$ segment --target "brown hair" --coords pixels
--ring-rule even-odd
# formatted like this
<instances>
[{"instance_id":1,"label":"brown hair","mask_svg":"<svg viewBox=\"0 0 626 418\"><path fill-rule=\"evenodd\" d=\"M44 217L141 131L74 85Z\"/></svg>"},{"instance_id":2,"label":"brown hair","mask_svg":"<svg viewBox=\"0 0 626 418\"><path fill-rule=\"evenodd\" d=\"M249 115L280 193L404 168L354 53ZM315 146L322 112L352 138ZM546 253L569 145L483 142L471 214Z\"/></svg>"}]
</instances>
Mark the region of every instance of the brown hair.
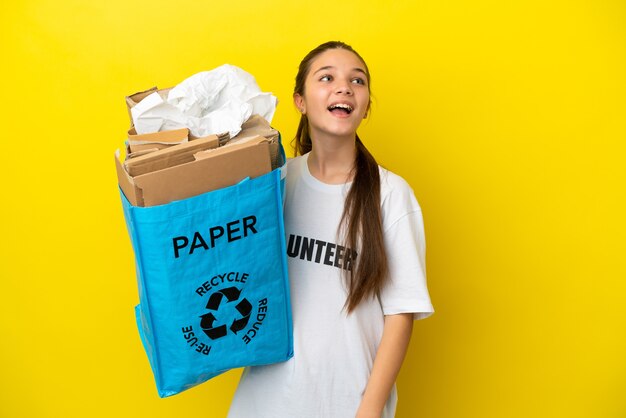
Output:
<instances>
[{"instance_id":1,"label":"brown hair","mask_svg":"<svg viewBox=\"0 0 626 418\"><path fill-rule=\"evenodd\" d=\"M380 204L380 180L378 164L356 134L356 156L353 168L353 181L346 198L343 212L339 228L345 225L345 247L352 249L360 248L356 263L352 269L345 271L348 287L348 295L345 306L348 312L352 312L363 299L379 295L387 275L387 259L383 239L382 218ZM370 89L370 73L365 61L352 47L342 42L332 41L320 45L307 54L300 64L298 73L295 80L294 94L304 95L305 81L313 61L316 57L327 50L340 48L354 53L362 62L365 68L368 90ZM309 124L306 115L302 114L293 144L295 155L303 155L312 150L312 143L309 132Z\"/></svg>"}]
</instances>

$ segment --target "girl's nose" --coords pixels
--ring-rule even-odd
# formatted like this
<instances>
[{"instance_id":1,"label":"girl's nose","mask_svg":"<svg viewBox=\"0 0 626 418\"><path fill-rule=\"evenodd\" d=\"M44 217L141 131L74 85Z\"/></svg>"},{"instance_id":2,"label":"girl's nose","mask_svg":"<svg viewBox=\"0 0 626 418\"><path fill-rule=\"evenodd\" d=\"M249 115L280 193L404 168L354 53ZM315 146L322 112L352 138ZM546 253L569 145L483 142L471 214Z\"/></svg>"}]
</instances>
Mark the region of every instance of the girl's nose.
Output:
<instances>
[{"instance_id":1,"label":"girl's nose","mask_svg":"<svg viewBox=\"0 0 626 418\"><path fill-rule=\"evenodd\" d=\"M337 94L341 94L352 95L353 93L351 84L348 82L342 82L338 84L336 91Z\"/></svg>"}]
</instances>

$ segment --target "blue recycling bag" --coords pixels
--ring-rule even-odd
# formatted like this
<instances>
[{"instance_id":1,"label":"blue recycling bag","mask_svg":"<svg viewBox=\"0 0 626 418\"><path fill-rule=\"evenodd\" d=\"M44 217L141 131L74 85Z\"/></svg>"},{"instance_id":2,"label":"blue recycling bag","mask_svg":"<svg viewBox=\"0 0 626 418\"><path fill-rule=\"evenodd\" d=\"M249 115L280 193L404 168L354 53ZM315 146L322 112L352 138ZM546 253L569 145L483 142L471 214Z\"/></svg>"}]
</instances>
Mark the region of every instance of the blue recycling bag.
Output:
<instances>
[{"instance_id":1,"label":"blue recycling bag","mask_svg":"<svg viewBox=\"0 0 626 418\"><path fill-rule=\"evenodd\" d=\"M134 310L142 342L150 362L160 397L167 397L188 389L232 368L285 361L293 355L292 324L287 271L285 239L282 208L284 183L281 173L285 166L257 178L244 180L236 185L163 205L148 207L133 207L122 193L122 203L127 226L135 254L140 303Z\"/></svg>"}]
</instances>

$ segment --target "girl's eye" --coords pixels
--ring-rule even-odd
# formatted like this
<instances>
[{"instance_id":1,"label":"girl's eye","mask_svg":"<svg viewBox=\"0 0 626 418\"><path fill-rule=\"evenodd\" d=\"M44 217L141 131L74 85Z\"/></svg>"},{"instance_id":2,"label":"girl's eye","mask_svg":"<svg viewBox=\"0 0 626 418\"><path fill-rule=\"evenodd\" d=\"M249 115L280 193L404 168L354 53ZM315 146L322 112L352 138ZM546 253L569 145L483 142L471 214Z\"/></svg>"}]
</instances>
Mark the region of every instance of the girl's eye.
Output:
<instances>
[{"instance_id":1,"label":"girl's eye","mask_svg":"<svg viewBox=\"0 0 626 418\"><path fill-rule=\"evenodd\" d=\"M364 85L366 81L361 78L356 78L352 80L353 83L358 84Z\"/></svg>"},{"instance_id":2,"label":"girl's eye","mask_svg":"<svg viewBox=\"0 0 626 418\"><path fill-rule=\"evenodd\" d=\"M332 78L328 75L325 75L321 77L320 80L321 81L330 81L331 79Z\"/></svg>"}]
</instances>

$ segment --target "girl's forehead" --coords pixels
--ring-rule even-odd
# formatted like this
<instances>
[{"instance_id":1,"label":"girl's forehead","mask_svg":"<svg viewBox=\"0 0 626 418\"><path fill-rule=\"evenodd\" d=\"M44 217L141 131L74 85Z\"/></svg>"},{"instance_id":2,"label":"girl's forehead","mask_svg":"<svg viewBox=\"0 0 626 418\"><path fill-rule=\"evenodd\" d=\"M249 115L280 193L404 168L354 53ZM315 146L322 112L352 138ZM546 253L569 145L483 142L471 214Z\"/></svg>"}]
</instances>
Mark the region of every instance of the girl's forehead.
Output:
<instances>
[{"instance_id":1,"label":"girl's forehead","mask_svg":"<svg viewBox=\"0 0 626 418\"><path fill-rule=\"evenodd\" d=\"M356 54L348 50L339 48L336 48L325 51L316 57L312 62L310 68L310 74L312 74L323 68L326 69L331 69L335 68L360 70L365 73L365 66Z\"/></svg>"}]
</instances>

